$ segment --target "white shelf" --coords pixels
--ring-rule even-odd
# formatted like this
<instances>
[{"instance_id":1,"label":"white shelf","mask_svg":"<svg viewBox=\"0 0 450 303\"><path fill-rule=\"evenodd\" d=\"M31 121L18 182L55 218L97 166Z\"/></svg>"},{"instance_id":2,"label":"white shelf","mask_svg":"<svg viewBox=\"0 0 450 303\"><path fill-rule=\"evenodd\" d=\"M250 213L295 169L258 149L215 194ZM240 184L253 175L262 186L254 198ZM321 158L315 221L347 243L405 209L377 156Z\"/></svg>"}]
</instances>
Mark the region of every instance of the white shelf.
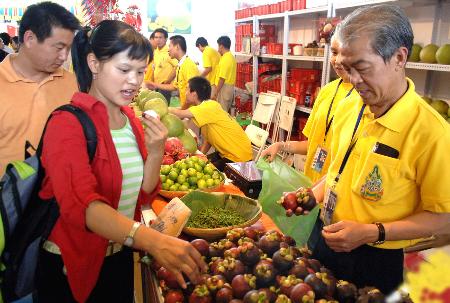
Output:
<instances>
[{"instance_id":1,"label":"white shelf","mask_svg":"<svg viewBox=\"0 0 450 303\"><path fill-rule=\"evenodd\" d=\"M285 15L285 13L278 13L274 14L260 15L257 16L258 21L259 20L263 20L274 19L279 19L284 17Z\"/></svg>"},{"instance_id":2,"label":"white shelf","mask_svg":"<svg viewBox=\"0 0 450 303\"><path fill-rule=\"evenodd\" d=\"M240 52L235 52L235 56L251 57L254 55L246 53Z\"/></svg>"},{"instance_id":3,"label":"white shelf","mask_svg":"<svg viewBox=\"0 0 450 303\"><path fill-rule=\"evenodd\" d=\"M450 65L436 64L425 63L415 62L407 62L406 67L406 68L413 69L426 70L439 71L446 72L450 72Z\"/></svg>"},{"instance_id":4,"label":"white shelf","mask_svg":"<svg viewBox=\"0 0 450 303\"><path fill-rule=\"evenodd\" d=\"M292 11L287 12L287 15L292 17L309 14L316 13L327 12L328 8L328 6L320 6L322 7L317 7L300 10Z\"/></svg>"},{"instance_id":5,"label":"white shelf","mask_svg":"<svg viewBox=\"0 0 450 303\"><path fill-rule=\"evenodd\" d=\"M312 110L312 108L308 108L308 107L297 105L296 108L296 110L306 113L310 114Z\"/></svg>"},{"instance_id":6,"label":"white shelf","mask_svg":"<svg viewBox=\"0 0 450 303\"><path fill-rule=\"evenodd\" d=\"M353 8L354 7L368 5L372 5L390 2L394 2L398 0L348 0L344 1L340 0L342 1L335 1L333 5L334 8L337 9Z\"/></svg>"},{"instance_id":7,"label":"white shelf","mask_svg":"<svg viewBox=\"0 0 450 303\"><path fill-rule=\"evenodd\" d=\"M279 59L283 59L283 55L266 54L265 54L262 54L258 57L266 58Z\"/></svg>"},{"instance_id":8,"label":"white shelf","mask_svg":"<svg viewBox=\"0 0 450 303\"><path fill-rule=\"evenodd\" d=\"M325 59L324 56L303 56L289 55L285 58L289 60L302 61L309 61L320 62L324 62Z\"/></svg>"},{"instance_id":9,"label":"white shelf","mask_svg":"<svg viewBox=\"0 0 450 303\"><path fill-rule=\"evenodd\" d=\"M248 18L236 19L235 18L235 23L236 23L252 22L253 21L253 17L246 17Z\"/></svg>"}]
</instances>

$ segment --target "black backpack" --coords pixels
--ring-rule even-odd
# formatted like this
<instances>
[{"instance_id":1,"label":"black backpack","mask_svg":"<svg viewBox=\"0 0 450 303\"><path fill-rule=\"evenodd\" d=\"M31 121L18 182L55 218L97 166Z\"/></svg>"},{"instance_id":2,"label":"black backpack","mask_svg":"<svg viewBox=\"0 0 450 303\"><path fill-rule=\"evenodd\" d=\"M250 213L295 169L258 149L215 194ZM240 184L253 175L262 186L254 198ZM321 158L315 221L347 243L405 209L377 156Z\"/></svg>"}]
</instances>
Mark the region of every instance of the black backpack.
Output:
<instances>
[{"instance_id":1,"label":"black backpack","mask_svg":"<svg viewBox=\"0 0 450 303\"><path fill-rule=\"evenodd\" d=\"M23 161L15 161L7 165L6 171L0 182L0 211L4 235L5 247L1 254L2 270L0 274L2 294L5 302L13 301L33 293L35 286L35 276L40 248L50 233L59 216L59 208L55 199L43 200L38 196L45 173L41 165L40 159L42 152L43 139L47 125L52 116L51 114L46 123L37 149L35 154ZM92 121L84 111L77 107L68 104L59 107L54 111L67 111L76 116L82 126L87 143L87 149L90 161L92 162L97 146L97 138L95 126Z\"/></svg>"}]
</instances>

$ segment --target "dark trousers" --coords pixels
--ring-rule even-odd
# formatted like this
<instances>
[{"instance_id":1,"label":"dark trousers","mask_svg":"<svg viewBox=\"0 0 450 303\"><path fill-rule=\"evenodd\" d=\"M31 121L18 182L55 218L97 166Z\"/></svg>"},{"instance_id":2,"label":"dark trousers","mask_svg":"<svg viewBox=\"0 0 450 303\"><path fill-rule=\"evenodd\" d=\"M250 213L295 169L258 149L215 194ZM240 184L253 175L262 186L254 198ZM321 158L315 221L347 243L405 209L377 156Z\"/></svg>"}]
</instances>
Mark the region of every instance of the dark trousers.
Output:
<instances>
[{"instance_id":1,"label":"dark trousers","mask_svg":"<svg viewBox=\"0 0 450 303\"><path fill-rule=\"evenodd\" d=\"M225 167L225 164L228 163L232 163L233 161L224 157L222 157L217 151L207 155L208 160L220 171L223 172Z\"/></svg>"},{"instance_id":2,"label":"dark trousers","mask_svg":"<svg viewBox=\"0 0 450 303\"><path fill-rule=\"evenodd\" d=\"M86 302L98 303L99 302L109 302L132 303L134 299L134 286L133 255L132 250L127 248L111 256L105 258L97 283ZM42 303L68 303L76 302L70 289L67 278L63 271L63 263L61 255L53 254L42 249L40 253L37 278L37 302Z\"/></svg>"},{"instance_id":3,"label":"dark trousers","mask_svg":"<svg viewBox=\"0 0 450 303\"><path fill-rule=\"evenodd\" d=\"M346 280L353 283L359 288L367 286L373 286L379 289L386 295L397 289L399 285L403 282L403 263L404 255L402 249L383 249L374 247L367 245L363 245L349 252L336 252L330 249L321 234L323 225L322 221L318 219L308 242L308 246L313 252L312 257L318 260L335 274L336 278Z\"/></svg>"}]
</instances>

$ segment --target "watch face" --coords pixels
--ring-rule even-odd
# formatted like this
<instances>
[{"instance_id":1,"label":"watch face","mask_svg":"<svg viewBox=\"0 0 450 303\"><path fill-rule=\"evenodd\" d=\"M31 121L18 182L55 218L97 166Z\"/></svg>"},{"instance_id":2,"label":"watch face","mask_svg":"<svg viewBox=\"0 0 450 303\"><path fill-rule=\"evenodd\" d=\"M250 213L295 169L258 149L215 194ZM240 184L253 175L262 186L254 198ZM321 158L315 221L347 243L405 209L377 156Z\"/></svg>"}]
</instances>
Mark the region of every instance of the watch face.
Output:
<instances>
[{"instance_id":1,"label":"watch face","mask_svg":"<svg viewBox=\"0 0 450 303\"><path fill-rule=\"evenodd\" d=\"M124 243L123 243L125 246L132 247L132 246L134 242L133 238L128 236L127 238L126 236Z\"/></svg>"}]
</instances>

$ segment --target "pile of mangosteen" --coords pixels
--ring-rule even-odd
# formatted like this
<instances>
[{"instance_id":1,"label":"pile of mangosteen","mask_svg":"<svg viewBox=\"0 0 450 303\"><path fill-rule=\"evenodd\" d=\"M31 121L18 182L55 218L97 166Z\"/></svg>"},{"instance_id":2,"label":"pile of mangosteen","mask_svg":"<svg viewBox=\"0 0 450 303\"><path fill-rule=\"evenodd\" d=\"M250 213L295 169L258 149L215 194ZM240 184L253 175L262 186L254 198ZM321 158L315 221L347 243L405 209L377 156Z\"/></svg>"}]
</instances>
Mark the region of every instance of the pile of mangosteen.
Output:
<instances>
[{"instance_id":1,"label":"pile of mangosteen","mask_svg":"<svg viewBox=\"0 0 450 303\"><path fill-rule=\"evenodd\" d=\"M188 284L187 289L181 289L173 275L163 267L153 264L164 298L164 303L214 303L314 303L341 302L345 303L358 302L384 302L384 295L378 290L371 288L359 292L356 286L349 282L336 279L330 270L322 266L318 260L311 258L311 252L306 248L296 248L295 240L276 231L264 231L257 227L251 226L243 229L237 228L229 231L224 239L210 243L202 239L191 240L192 245L197 249L209 265L209 272L203 275L198 285Z\"/></svg>"}]
</instances>

